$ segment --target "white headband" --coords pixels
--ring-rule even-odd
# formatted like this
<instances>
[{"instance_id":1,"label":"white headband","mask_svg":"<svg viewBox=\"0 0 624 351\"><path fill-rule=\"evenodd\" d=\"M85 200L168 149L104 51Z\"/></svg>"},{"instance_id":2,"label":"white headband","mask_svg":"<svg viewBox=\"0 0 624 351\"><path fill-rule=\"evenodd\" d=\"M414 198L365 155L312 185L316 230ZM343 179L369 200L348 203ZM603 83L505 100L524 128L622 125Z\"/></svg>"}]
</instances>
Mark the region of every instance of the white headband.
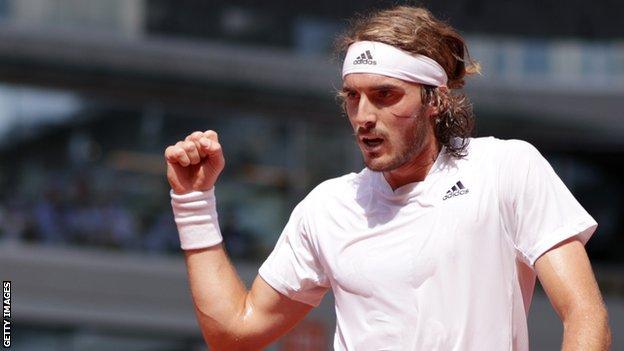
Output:
<instances>
[{"instance_id":1,"label":"white headband","mask_svg":"<svg viewBox=\"0 0 624 351\"><path fill-rule=\"evenodd\" d=\"M382 75L412 82L435 86L446 86L447 80L447 75L443 68L434 60L426 56L420 55L413 55L395 47L380 42L366 41L358 41L349 46L344 62L342 72L342 78L351 73L370 73Z\"/></svg>"}]
</instances>

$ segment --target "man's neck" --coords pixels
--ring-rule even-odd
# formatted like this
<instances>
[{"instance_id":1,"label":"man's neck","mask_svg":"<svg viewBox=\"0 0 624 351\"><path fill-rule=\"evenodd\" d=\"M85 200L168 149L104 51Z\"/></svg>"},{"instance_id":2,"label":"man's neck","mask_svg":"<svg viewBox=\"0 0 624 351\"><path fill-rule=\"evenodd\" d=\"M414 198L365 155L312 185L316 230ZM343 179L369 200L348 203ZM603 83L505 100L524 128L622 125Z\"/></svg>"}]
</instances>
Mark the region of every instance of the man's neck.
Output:
<instances>
[{"instance_id":1,"label":"man's neck","mask_svg":"<svg viewBox=\"0 0 624 351\"><path fill-rule=\"evenodd\" d=\"M420 154L412 160L400 167L391 171L383 172L384 177L393 190L410 183L423 181L429 172L436 160L440 151L441 147L437 141L434 141L427 144Z\"/></svg>"}]
</instances>

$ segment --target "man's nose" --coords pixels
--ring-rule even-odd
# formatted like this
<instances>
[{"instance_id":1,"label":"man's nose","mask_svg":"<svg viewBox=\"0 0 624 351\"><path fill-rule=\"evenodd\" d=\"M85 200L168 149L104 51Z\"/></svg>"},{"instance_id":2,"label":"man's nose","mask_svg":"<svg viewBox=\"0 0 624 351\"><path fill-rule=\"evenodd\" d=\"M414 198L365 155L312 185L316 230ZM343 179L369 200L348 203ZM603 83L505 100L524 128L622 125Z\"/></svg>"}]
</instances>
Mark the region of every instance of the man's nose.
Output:
<instances>
[{"instance_id":1,"label":"man's nose","mask_svg":"<svg viewBox=\"0 0 624 351\"><path fill-rule=\"evenodd\" d=\"M377 120L377 109L374 104L371 103L364 93L361 95L358 105L358 108L355 121L358 127L362 127L368 129L374 128Z\"/></svg>"}]
</instances>

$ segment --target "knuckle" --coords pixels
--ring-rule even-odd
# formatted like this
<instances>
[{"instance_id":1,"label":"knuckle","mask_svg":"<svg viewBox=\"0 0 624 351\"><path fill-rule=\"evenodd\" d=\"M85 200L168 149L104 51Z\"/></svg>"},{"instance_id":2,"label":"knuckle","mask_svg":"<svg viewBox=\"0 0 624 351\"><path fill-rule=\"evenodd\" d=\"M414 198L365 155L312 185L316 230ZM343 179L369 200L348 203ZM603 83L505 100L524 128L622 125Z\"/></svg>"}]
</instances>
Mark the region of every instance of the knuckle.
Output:
<instances>
[{"instance_id":1,"label":"knuckle","mask_svg":"<svg viewBox=\"0 0 624 351\"><path fill-rule=\"evenodd\" d=\"M208 130L203 134L209 138L216 138L214 139L218 138L218 134L213 130Z\"/></svg>"},{"instance_id":2,"label":"knuckle","mask_svg":"<svg viewBox=\"0 0 624 351\"><path fill-rule=\"evenodd\" d=\"M195 131L193 132L187 136L185 140L187 141L191 141L196 140L202 136L203 136L203 133L199 131Z\"/></svg>"}]
</instances>

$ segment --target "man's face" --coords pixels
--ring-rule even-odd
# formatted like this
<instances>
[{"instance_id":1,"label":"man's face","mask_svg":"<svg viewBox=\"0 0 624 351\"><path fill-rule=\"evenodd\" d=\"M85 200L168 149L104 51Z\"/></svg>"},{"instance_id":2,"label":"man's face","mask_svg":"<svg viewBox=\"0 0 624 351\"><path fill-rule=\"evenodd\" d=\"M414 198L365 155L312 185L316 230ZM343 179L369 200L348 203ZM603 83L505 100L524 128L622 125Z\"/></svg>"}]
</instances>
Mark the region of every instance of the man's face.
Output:
<instances>
[{"instance_id":1,"label":"man's face","mask_svg":"<svg viewBox=\"0 0 624 351\"><path fill-rule=\"evenodd\" d=\"M394 170L417 158L422 151L433 134L432 126L429 120L431 111L423 106L421 98L421 86L416 84L380 75L364 73L348 74L344 79L342 94L344 98L345 109L355 133L358 144L362 152L366 166L372 170L385 172Z\"/></svg>"}]
</instances>

